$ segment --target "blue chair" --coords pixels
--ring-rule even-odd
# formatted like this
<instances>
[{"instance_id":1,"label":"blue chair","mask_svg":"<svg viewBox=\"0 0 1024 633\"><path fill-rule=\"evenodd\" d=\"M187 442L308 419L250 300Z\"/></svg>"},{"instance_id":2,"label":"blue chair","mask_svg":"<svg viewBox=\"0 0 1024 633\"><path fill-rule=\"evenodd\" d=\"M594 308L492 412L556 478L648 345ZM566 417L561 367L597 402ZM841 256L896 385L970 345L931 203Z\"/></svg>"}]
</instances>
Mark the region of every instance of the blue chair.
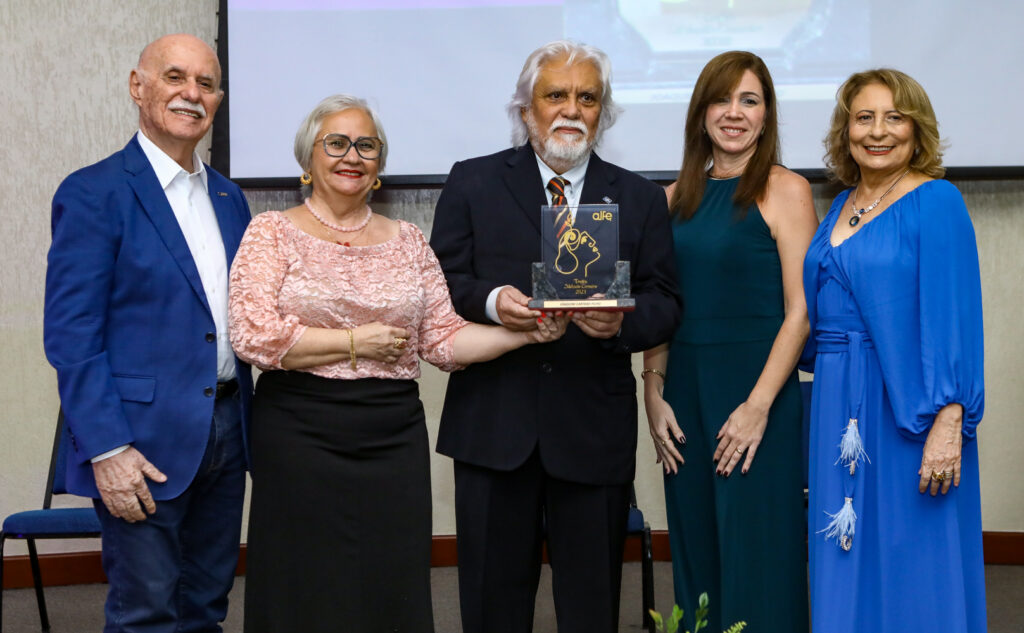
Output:
<instances>
[{"instance_id":1,"label":"blue chair","mask_svg":"<svg viewBox=\"0 0 1024 633\"><path fill-rule=\"evenodd\" d=\"M52 495L66 493L65 478L68 446L70 437L64 427L64 415L60 410L52 451L47 484L41 509L14 513L4 519L0 533L0 588L3 582L3 550L7 539L23 539L27 542L42 631L49 632L50 628L46 607L35 539L95 538L100 536L101 526L93 508L51 508ZM2 593L0 593L0 632L2 632Z\"/></svg>"},{"instance_id":2,"label":"blue chair","mask_svg":"<svg viewBox=\"0 0 1024 633\"><path fill-rule=\"evenodd\" d=\"M643 627L651 633L655 631L654 622L649 612L655 608L654 593L653 559L651 530L649 525L645 520L642 511L638 508L635 493L635 488L632 488L627 523L627 537L639 537L641 544L642 594L642 619Z\"/></svg>"}]
</instances>

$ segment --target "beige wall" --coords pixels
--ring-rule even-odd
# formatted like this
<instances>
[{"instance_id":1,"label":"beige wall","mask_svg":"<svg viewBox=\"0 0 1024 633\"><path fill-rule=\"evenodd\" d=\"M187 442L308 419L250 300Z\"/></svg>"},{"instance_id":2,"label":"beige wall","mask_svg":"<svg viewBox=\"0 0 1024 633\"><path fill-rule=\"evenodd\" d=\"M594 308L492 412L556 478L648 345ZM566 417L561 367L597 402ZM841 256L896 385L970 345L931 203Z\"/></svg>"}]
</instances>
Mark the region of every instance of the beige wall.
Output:
<instances>
[{"instance_id":1,"label":"beige wall","mask_svg":"<svg viewBox=\"0 0 1024 633\"><path fill-rule=\"evenodd\" d=\"M42 345L42 309L46 251L49 245L49 202L60 181L71 171L96 161L123 147L137 128L137 111L128 94L128 75L145 44L168 32L188 31L213 44L217 25L217 0L149 0L141 1L85 0L60 1L6 0L0 3L0 85L5 116L0 117L0 199L3 230L0 234L0 325L3 343L0 347L0 503L0 517L20 510L40 507L58 405L54 373L45 360ZM41 552L99 548L96 541L41 543ZM23 543L13 540L6 549L8 554L25 553ZM81 500L66 498L59 503L80 505Z\"/></svg>"},{"instance_id":2,"label":"beige wall","mask_svg":"<svg viewBox=\"0 0 1024 633\"><path fill-rule=\"evenodd\" d=\"M44 359L42 347L42 310L45 255L49 242L49 203L53 192L65 174L120 149L137 127L137 115L127 93L127 75L143 45L167 32L187 31L214 42L217 0L39 2L32 0L7 0L0 4L0 78L6 115L0 119L0 197L6 204L0 211L0 324L4 344L0 346L0 473L0 517L19 510L39 507L57 407L54 373ZM1024 392L1017 374L1024 351L1018 316L1024 296L1019 278L1024 264L1024 180L960 182L977 228L985 293L988 395L987 416L980 430L984 524L986 530L1024 531L1024 484L1018 475L1016 454L1024 447L1024 427L1017 422L1024 405ZM642 419L636 494L654 528L665 528L661 481ZM407 189L382 193L376 208L391 216L408 218L428 231L437 189ZM451 466L447 458L433 457L434 533L454 534ZM431 435L435 435L445 384L444 375L426 366L421 386ZM255 211L289 205L293 193L248 192ZM43 552L97 548L96 542L43 543ZM17 541L8 548L8 555L25 552ZM818 199L819 211L824 211L829 201ZM72 497L59 503L82 504Z\"/></svg>"}]
</instances>

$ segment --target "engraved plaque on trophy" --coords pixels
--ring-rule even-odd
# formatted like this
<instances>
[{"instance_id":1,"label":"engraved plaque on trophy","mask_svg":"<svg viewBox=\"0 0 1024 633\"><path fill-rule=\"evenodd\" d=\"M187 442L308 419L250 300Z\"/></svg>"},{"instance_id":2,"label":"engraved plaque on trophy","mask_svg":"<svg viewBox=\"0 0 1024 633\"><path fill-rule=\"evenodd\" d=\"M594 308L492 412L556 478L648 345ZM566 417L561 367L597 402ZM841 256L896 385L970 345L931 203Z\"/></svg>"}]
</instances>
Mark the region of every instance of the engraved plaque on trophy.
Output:
<instances>
[{"instance_id":1,"label":"engraved plaque on trophy","mask_svg":"<svg viewBox=\"0 0 1024 633\"><path fill-rule=\"evenodd\" d=\"M633 311L636 301L630 296L630 275L629 262L618 260L618 204L587 204L575 207L575 219L571 214L571 208L564 206L542 206L541 211L542 233L542 262L535 262L532 269L533 295L529 303L530 308L544 311L565 310L579 310ZM593 298L596 293L604 297Z\"/></svg>"}]
</instances>

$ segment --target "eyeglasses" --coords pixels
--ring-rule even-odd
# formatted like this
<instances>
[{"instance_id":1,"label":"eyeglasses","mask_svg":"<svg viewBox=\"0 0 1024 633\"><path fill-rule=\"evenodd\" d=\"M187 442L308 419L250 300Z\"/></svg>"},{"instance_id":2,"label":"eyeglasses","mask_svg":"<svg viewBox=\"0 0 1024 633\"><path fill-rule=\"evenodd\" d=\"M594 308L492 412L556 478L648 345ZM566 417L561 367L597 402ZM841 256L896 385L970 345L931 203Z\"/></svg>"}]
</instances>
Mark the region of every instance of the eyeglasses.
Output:
<instances>
[{"instance_id":1,"label":"eyeglasses","mask_svg":"<svg viewBox=\"0 0 1024 633\"><path fill-rule=\"evenodd\" d=\"M384 143L378 137L359 137L353 141L348 135L336 134L326 134L322 140L325 153L329 156L343 158L353 146L359 156L367 160L374 160L379 158L384 147Z\"/></svg>"}]
</instances>

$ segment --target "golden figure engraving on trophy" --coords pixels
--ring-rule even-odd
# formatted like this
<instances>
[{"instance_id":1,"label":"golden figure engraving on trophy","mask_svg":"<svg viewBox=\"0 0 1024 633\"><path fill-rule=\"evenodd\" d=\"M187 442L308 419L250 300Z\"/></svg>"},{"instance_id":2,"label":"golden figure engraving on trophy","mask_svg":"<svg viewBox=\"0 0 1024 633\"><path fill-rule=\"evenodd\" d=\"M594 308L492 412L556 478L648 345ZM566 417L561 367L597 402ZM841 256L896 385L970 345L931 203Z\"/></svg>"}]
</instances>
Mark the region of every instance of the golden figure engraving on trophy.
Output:
<instances>
[{"instance_id":1,"label":"golden figure engraving on trophy","mask_svg":"<svg viewBox=\"0 0 1024 633\"><path fill-rule=\"evenodd\" d=\"M567 275L572 274L579 268L582 260L584 277L588 275L589 266L601 257L596 241L588 232L570 228L559 239L557 256L554 264L555 268L559 273Z\"/></svg>"}]
</instances>

